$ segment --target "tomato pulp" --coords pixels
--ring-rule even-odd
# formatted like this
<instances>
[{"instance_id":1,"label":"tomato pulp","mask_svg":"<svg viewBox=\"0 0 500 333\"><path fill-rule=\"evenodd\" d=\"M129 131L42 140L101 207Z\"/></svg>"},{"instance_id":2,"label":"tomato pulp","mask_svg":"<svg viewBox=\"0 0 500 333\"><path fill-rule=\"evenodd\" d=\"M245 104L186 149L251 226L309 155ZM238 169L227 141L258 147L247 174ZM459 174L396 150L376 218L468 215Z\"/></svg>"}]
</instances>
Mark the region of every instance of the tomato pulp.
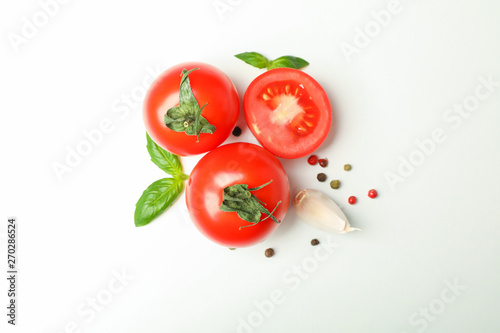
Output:
<instances>
[{"instance_id":1,"label":"tomato pulp","mask_svg":"<svg viewBox=\"0 0 500 333\"><path fill-rule=\"evenodd\" d=\"M177 65L167 70L156 79L149 89L144 103L143 117L146 129L150 136L158 145L172 153L183 156L203 153L215 148L221 144L228 138L236 123L239 112L239 98L235 87L230 78L217 68L211 65L199 62L191 62ZM189 70L199 68L188 75L192 92L200 107L206 104L202 111L201 115L216 128L213 134L201 133L199 137L172 130L165 125L164 117L168 110L179 105L179 96L182 73L183 69Z\"/></svg>"},{"instance_id":2,"label":"tomato pulp","mask_svg":"<svg viewBox=\"0 0 500 333\"><path fill-rule=\"evenodd\" d=\"M290 68L276 68L268 71L260 75L250 84L245 93L243 106L247 123L251 131L263 147L279 157L291 159L306 156L318 148L325 139L330 129L332 120L332 112L330 103L326 93L317 81L303 71Z\"/></svg>"},{"instance_id":3,"label":"tomato pulp","mask_svg":"<svg viewBox=\"0 0 500 333\"><path fill-rule=\"evenodd\" d=\"M240 142L221 146L208 153L200 160L191 173L186 189L186 202L191 219L197 228L208 238L221 245L232 248L245 247L261 242L280 225L269 218L253 224L240 218L236 212L221 211L224 189L235 184L247 184L249 188L255 188L272 181L267 186L251 192L271 212L277 205L277 209L271 214L281 223L285 217L289 204L290 191L288 178L279 160L268 151L259 146L253 144ZM266 214L262 213L261 219L267 218Z\"/></svg>"}]
</instances>

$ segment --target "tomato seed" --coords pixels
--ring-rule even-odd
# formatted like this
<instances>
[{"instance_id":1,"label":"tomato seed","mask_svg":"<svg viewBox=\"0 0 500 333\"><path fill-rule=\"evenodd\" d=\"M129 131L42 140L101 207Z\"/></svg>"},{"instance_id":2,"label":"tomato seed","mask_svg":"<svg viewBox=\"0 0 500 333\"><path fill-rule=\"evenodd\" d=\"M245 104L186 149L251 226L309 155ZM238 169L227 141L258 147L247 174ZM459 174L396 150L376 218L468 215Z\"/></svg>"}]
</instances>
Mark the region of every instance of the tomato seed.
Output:
<instances>
[{"instance_id":1,"label":"tomato seed","mask_svg":"<svg viewBox=\"0 0 500 333\"><path fill-rule=\"evenodd\" d=\"M318 157L316 155L312 155L307 159L309 160L307 160L310 165L314 165L318 163Z\"/></svg>"},{"instance_id":2,"label":"tomato seed","mask_svg":"<svg viewBox=\"0 0 500 333\"><path fill-rule=\"evenodd\" d=\"M322 173L319 173L317 176L317 180L321 182L324 182L327 178L326 174Z\"/></svg>"},{"instance_id":3,"label":"tomato seed","mask_svg":"<svg viewBox=\"0 0 500 333\"><path fill-rule=\"evenodd\" d=\"M274 254L274 250L271 248L269 248L265 250L265 256L269 258L273 256Z\"/></svg>"},{"instance_id":4,"label":"tomato seed","mask_svg":"<svg viewBox=\"0 0 500 333\"><path fill-rule=\"evenodd\" d=\"M240 127L237 126L233 129L232 134L237 137L241 135L242 131Z\"/></svg>"},{"instance_id":5,"label":"tomato seed","mask_svg":"<svg viewBox=\"0 0 500 333\"><path fill-rule=\"evenodd\" d=\"M328 161L325 157L325 159L319 159L319 163L321 167L326 167L328 165Z\"/></svg>"},{"instance_id":6,"label":"tomato seed","mask_svg":"<svg viewBox=\"0 0 500 333\"><path fill-rule=\"evenodd\" d=\"M353 205L354 204L357 202L357 198L354 196L352 196L348 198L348 200L349 204Z\"/></svg>"},{"instance_id":7,"label":"tomato seed","mask_svg":"<svg viewBox=\"0 0 500 333\"><path fill-rule=\"evenodd\" d=\"M375 189L371 189L368 193L368 196L371 198L376 198L378 194L376 190Z\"/></svg>"}]
</instances>

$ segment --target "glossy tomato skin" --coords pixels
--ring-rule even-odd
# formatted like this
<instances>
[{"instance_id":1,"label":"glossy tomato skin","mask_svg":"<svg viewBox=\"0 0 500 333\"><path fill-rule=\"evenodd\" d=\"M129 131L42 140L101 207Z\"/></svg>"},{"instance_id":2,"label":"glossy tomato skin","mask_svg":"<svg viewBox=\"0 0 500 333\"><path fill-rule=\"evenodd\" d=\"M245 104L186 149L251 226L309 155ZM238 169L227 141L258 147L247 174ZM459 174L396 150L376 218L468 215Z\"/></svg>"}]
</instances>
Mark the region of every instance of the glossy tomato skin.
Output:
<instances>
[{"instance_id":1,"label":"glossy tomato skin","mask_svg":"<svg viewBox=\"0 0 500 333\"><path fill-rule=\"evenodd\" d=\"M329 133L332 121L332 111L328 96L320 84L307 74L300 70L289 68L277 68L265 72L252 81L245 93L243 103L245 118L249 128L262 146L278 157L292 159L307 156L314 152L323 142Z\"/></svg>"},{"instance_id":2,"label":"glossy tomato skin","mask_svg":"<svg viewBox=\"0 0 500 333\"><path fill-rule=\"evenodd\" d=\"M239 218L236 212L224 212L220 210L223 189L228 186L239 184L246 184L251 188L258 187L272 180L270 184L261 189L252 192L258 199L266 203L266 207L270 212L280 200L281 203L273 214L279 222L284 220L289 205L290 195L289 181L285 171L276 157L261 147L253 144L240 142L221 146L205 155L194 168L191 174L186 187L186 201L189 213L194 224L206 237L223 246L231 248L247 247L263 241L280 225L276 223L270 218L248 227L240 228L252 224ZM262 218L267 217L263 213Z\"/></svg>"},{"instance_id":3,"label":"glossy tomato skin","mask_svg":"<svg viewBox=\"0 0 500 333\"><path fill-rule=\"evenodd\" d=\"M152 139L163 148L175 154L183 156L200 154L215 148L224 142L229 136L234 127L239 115L239 98L235 87L230 78L217 68L209 64L198 62L190 62L176 65L163 72L151 85L146 96L143 112L143 117L146 129ZM196 98L200 107L207 103L201 115L217 128L213 134L201 133L198 143L195 135L190 136L182 132L175 132L164 125L164 117L169 108L179 105L179 91L182 71L185 67L188 71L194 68L201 68L190 73L189 78L194 97Z\"/></svg>"}]
</instances>

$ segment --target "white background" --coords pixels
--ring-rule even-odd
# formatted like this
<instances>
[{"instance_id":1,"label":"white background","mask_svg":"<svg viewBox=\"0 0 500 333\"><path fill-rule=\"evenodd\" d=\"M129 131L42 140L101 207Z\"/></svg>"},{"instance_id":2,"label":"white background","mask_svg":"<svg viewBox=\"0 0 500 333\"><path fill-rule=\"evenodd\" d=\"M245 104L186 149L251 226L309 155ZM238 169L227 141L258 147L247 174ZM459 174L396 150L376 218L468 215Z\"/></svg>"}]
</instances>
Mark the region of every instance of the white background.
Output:
<instances>
[{"instance_id":1,"label":"white background","mask_svg":"<svg viewBox=\"0 0 500 333\"><path fill-rule=\"evenodd\" d=\"M449 118L449 109L473 99L482 78L500 82L500 2L492 0L402 1L388 23L362 46L358 29L377 28L372 12L387 9L389 1L148 1L70 1L55 12L42 26L15 48L12 35L22 36L24 26L43 10L37 0L8 2L0 4L0 97L1 192L1 268L6 271L6 218L16 215L19 225L18 326L6 325L7 280L0 282L1 332L381 332L499 332L500 176L500 87L478 90L489 95L459 124ZM291 208L282 226L267 241L254 247L230 251L204 239L188 220L183 196L170 210L145 228L134 228L133 217L135 203L148 184L165 175L148 159L140 101L125 109L127 114L114 112L124 96L141 92L142 83L152 69L161 71L182 61L197 60L214 64L232 78L242 98L247 85L261 72L232 56L243 51L259 51L272 59L287 54L299 56L311 62L305 71L323 85L336 112L333 130L316 154L331 160L326 175L343 183L337 192L315 179L320 167L310 167L304 159L282 161L291 181L292 193L307 186L323 190L341 205L352 224L364 231L332 237L299 221ZM53 168L54 162L64 163L69 151L86 139L83 133L96 128L107 118L113 127L79 164L59 180ZM415 140L428 140L436 129L442 130L446 139L427 155L421 154ZM241 140L256 142L240 116ZM192 169L199 157L182 158L186 173ZM420 164L411 172L400 164L411 157ZM356 53L346 57L341 47L360 45ZM391 187L387 175L407 174ZM375 201L365 195L371 187L380 191ZM356 206L346 204L350 194L359 197ZM270 246L277 252L270 260L263 253ZM310 239L319 238L323 247L311 247ZM354 167L348 174L342 170L346 162ZM271 305L272 295L280 295L278 304ZM331 254L323 245L334 242ZM114 276L125 274L122 283Z\"/></svg>"}]
</instances>

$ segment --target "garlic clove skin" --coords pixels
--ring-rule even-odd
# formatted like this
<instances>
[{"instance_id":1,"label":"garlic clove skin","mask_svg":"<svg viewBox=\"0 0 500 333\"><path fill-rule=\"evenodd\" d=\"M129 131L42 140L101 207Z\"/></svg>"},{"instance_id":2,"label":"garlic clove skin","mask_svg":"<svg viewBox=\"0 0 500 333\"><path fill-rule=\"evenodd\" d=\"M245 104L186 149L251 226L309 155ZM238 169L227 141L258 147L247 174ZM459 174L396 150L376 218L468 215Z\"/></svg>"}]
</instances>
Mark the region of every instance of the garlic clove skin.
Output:
<instances>
[{"instance_id":1,"label":"garlic clove skin","mask_svg":"<svg viewBox=\"0 0 500 333\"><path fill-rule=\"evenodd\" d=\"M294 198L293 203L298 217L311 226L333 233L341 234L361 229L351 227L347 218L338 205L326 195L320 191L312 189L306 189L298 192Z\"/></svg>"}]
</instances>

